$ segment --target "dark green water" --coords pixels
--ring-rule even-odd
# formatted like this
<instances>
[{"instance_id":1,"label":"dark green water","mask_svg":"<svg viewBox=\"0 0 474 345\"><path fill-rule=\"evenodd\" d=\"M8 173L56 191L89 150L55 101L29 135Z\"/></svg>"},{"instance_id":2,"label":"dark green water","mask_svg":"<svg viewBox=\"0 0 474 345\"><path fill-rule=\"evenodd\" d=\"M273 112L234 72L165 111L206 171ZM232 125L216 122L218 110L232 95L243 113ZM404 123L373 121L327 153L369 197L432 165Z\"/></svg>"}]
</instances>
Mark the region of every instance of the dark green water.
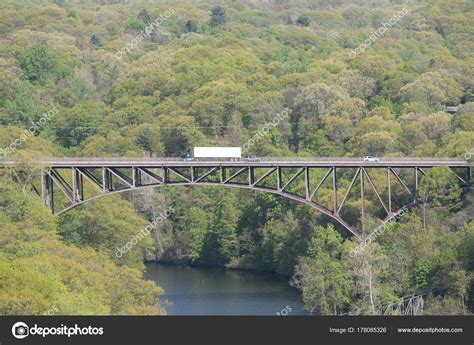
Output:
<instances>
[{"instance_id":1,"label":"dark green water","mask_svg":"<svg viewBox=\"0 0 474 345\"><path fill-rule=\"evenodd\" d=\"M268 274L238 271L232 271L214 268L195 268L183 266L147 263L146 277L165 289L166 293L160 298L168 300L170 304L165 306L168 315L278 315L307 315L303 308L300 292L289 285L287 281L280 279Z\"/></svg>"}]
</instances>

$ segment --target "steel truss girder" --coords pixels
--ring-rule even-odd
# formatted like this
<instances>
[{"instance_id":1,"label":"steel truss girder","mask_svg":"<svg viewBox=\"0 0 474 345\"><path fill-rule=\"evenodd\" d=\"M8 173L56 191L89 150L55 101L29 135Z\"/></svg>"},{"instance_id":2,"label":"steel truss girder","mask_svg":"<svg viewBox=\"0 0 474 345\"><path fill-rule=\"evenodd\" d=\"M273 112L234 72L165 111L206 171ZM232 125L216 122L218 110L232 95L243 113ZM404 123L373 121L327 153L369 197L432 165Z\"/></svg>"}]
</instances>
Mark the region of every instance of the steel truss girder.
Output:
<instances>
[{"instance_id":1,"label":"steel truss girder","mask_svg":"<svg viewBox=\"0 0 474 345\"><path fill-rule=\"evenodd\" d=\"M384 201L382 195L364 166L357 167L355 172L352 176L350 184L341 201L337 202L338 188L336 167L292 166L277 165L271 166L257 166L242 164L241 166L217 164L213 166L199 167L191 165L185 167L161 166L125 166L121 167L99 166L93 168L75 167L61 167L62 170L69 169L71 173L71 183L67 182L65 178L58 172L59 168L52 168L44 169L41 175L41 196L46 206L51 209L53 213L60 215L78 206L104 196L137 189L152 188L169 185L219 185L273 193L308 205L335 220L351 233L361 239L362 235L360 231L347 223L340 215L350 193L355 187L357 178L360 178L361 222L363 227L365 208L365 180L370 185L386 214L383 222L386 223L397 218L408 208L421 201L418 197L420 175L426 175L425 171L419 167L408 167L414 171L415 181L413 190L407 185L393 167L387 166L378 167L370 165L370 168L387 170L387 178L388 200ZM414 199L396 210L392 210L393 202L391 175L395 177L397 181L410 195ZM332 174L332 210L313 200L316 194ZM54 195L60 191L71 204L56 213ZM313 190L310 179L312 169L329 169ZM289 192L288 188L293 185L299 176L304 176L304 196ZM99 195L88 197L84 197L84 186L87 182L99 191ZM283 184L283 178L285 169L299 169ZM89 169L102 169L102 180L98 179ZM217 181L210 181L205 179L215 173L219 175ZM114 181L119 181L126 187L121 189L114 188ZM267 169L261 176L256 178L255 173L256 169ZM261 185L269 180L273 181L275 187ZM248 175L242 183L235 180L244 174ZM198 169L210 169L198 177ZM129 168L131 178L121 171ZM455 173L460 182L467 184L466 181ZM171 181L171 174L181 180ZM144 177L151 179L151 183L144 183ZM230 169L238 169L227 176ZM151 169L160 171L155 173Z\"/></svg>"}]
</instances>

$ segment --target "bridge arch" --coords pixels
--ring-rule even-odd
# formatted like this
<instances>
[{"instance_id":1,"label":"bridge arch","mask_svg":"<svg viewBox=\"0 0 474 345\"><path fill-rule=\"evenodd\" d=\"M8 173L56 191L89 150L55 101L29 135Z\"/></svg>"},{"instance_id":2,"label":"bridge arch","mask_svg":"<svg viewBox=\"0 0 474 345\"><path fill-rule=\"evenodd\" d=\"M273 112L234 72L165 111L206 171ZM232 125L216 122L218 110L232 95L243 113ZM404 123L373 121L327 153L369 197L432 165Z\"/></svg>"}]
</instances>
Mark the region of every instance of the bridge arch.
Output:
<instances>
[{"instance_id":1,"label":"bridge arch","mask_svg":"<svg viewBox=\"0 0 474 345\"><path fill-rule=\"evenodd\" d=\"M181 183L177 183L153 185L138 186L131 189L125 189L112 191L85 199L77 202L56 213L56 214L60 216L77 207L109 195L125 193L126 192L132 192L137 190L151 189L168 186L220 186L245 189L275 194L307 205L333 219L347 230L358 238L362 239L361 235L358 230L357 230L352 227L340 217L335 215L328 209L314 202L305 199L297 195L291 194L268 188L256 187L248 186L240 184L225 184L206 182L195 184L187 182L183 182Z\"/></svg>"}]
</instances>

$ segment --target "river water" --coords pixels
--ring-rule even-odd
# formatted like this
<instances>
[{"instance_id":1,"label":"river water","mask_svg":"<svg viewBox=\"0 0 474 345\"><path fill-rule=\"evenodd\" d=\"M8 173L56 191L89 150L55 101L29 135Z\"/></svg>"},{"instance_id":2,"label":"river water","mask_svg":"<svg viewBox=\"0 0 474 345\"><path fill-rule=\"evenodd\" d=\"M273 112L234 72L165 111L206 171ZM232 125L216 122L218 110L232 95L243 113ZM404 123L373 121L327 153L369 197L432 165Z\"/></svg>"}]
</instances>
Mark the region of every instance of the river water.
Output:
<instances>
[{"instance_id":1,"label":"river water","mask_svg":"<svg viewBox=\"0 0 474 345\"><path fill-rule=\"evenodd\" d=\"M154 281L165 290L165 294L161 296L161 300L167 300L165 307L168 315L279 315L308 315L304 310L300 292L291 286L284 280L269 274L243 271L228 270L217 268L201 268L153 263L147 263L146 278Z\"/></svg>"}]
</instances>

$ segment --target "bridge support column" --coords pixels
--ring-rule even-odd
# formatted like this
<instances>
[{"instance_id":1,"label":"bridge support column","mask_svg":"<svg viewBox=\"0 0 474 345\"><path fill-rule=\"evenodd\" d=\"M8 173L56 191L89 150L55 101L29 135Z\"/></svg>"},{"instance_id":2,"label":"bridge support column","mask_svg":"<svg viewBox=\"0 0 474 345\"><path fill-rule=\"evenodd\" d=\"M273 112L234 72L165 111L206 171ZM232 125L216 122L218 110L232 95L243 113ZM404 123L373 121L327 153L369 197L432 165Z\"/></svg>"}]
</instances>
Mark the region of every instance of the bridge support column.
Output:
<instances>
[{"instance_id":1,"label":"bridge support column","mask_svg":"<svg viewBox=\"0 0 474 345\"><path fill-rule=\"evenodd\" d=\"M41 193L44 204L54 213L54 197L53 182L51 177L47 170L42 170L41 177L41 188L42 192Z\"/></svg>"},{"instance_id":2,"label":"bridge support column","mask_svg":"<svg viewBox=\"0 0 474 345\"><path fill-rule=\"evenodd\" d=\"M333 197L333 210L334 214L336 214L338 213L337 206L337 190L336 173L336 169L335 165L332 169L332 179Z\"/></svg>"},{"instance_id":3,"label":"bridge support column","mask_svg":"<svg viewBox=\"0 0 474 345\"><path fill-rule=\"evenodd\" d=\"M281 167L277 167L277 188L280 193L282 190L282 174Z\"/></svg>"},{"instance_id":4,"label":"bridge support column","mask_svg":"<svg viewBox=\"0 0 474 345\"><path fill-rule=\"evenodd\" d=\"M83 178L82 174L79 173L76 168L72 168L72 186L73 202L80 202L84 200L83 189Z\"/></svg>"},{"instance_id":5,"label":"bridge support column","mask_svg":"<svg viewBox=\"0 0 474 345\"><path fill-rule=\"evenodd\" d=\"M389 216L393 215L392 214L392 209L391 184L391 178L390 167L387 167L387 177L388 195L388 204Z\"/></svg>"},{"instance_id":6,"label":"bridge support column","mask_svg":"<svg viewBox=\"0 0 474 345\"><path fill-rule=\"evenodd\" d=\"M359 174L360 179L360 183L361 201L361 228L362 232L364 231L364 227L365 209L365 200L364 181L364 176L363 169L361 166L360 171L360 176Z\"/></svg>"},{"instance_id":7,"label":"bridge support column","mask_svg":"<svg viewBox=\"0 0 474 345\"><path fill-rule=\"evenodd\" d=\"M226 172L225 167L221 166L220 167L220 183L224 183L224 181L225 181L227 177L226 176Z\"/></svg>"},{"instance_id":8,"label":"bridge support column","mask_svg":"<svg viewBox=\"0 0 474 345\"><path fill-rule=\"evenodd\" d=\"M309 201L311 200L310 195L310 181L309 168L307 167L305 167L305 199Z\"/></svg>"},{"instance_id":9,"label":"bridge support column","mask_svg":"<svg viewBox=\"0 0 474 345\"><path fill-rule=\"evenodd\" d=\"M415 201L417 201L419 196L419 187L418 172L418 168L419 167L415 166Z\"/></svg>"},{"instance_id":10,"label":"bridge support column","mask_svg":"<svg viewBox=\"0 0 474 345\"><path fill-rule=\"evenodd\" d=\"M105 193L112 191L113 191L112 174L109 169L108 169L104 167L102 171L103 175L103 179L102 184L104 194Z\"/></svg>"},{"instance_id":11,"label":"bridge support column","mask_svg":"<svg viewBox=\"0 0 474 345\"><path fill-rule=\"evenodd\" d=\"M133 187L137 187L141 185L141 171L135 167L133 167L132 170L132 185Z\"/></svg>"}]
</instances>

